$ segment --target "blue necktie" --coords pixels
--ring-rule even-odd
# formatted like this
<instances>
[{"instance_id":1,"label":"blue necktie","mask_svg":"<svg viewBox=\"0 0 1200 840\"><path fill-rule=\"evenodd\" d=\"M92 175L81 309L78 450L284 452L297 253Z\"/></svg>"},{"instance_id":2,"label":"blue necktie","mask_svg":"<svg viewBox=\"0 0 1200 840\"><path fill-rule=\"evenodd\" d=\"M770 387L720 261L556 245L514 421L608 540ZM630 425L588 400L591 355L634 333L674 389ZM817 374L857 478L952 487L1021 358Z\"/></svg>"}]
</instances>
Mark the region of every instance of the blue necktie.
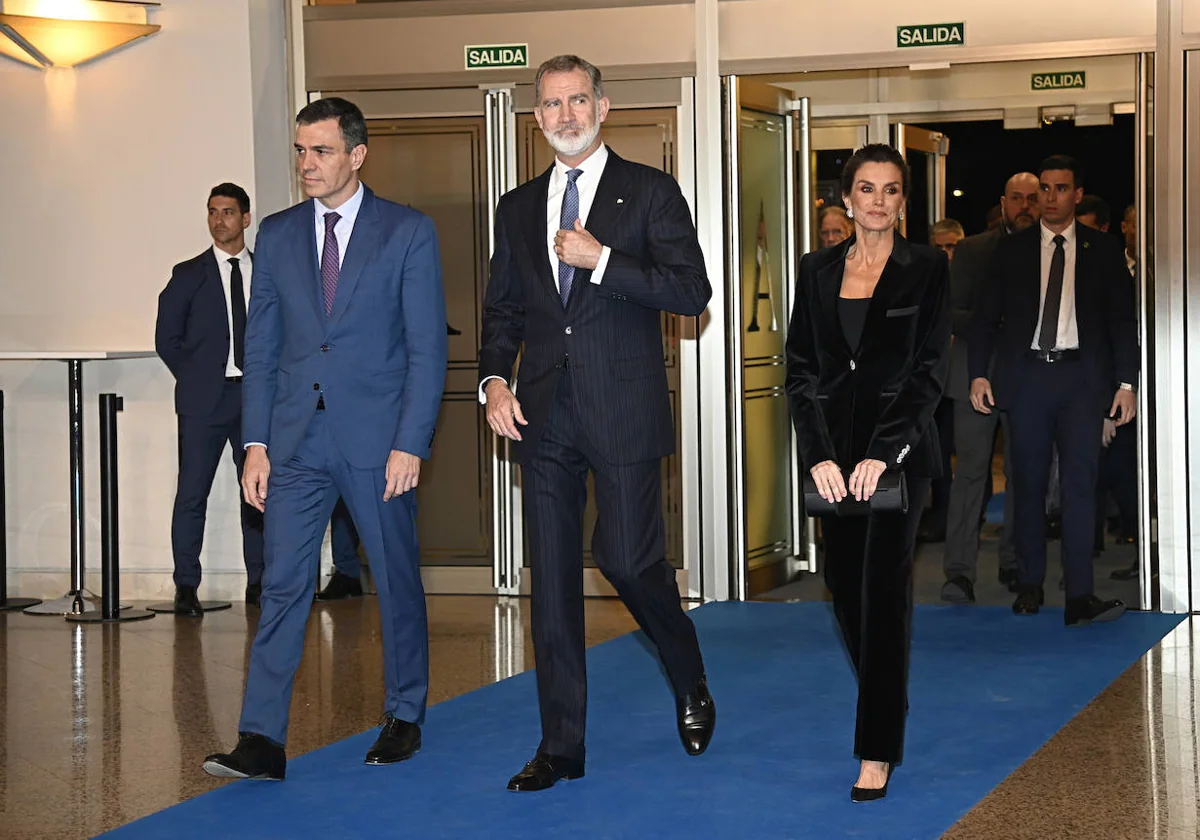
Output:
<instances>
[{"instance_id":1,"label":"blue necktie","mask_svg":"<svg viewBox=\"0 0 1200 840\"><path fill-rule=\"evenodd\" d=\"M576 181L583 171L579 169L573 169L566 172L568 181L563 199L560 218L560 230L573 230L576 222L579 218L579 196ZM560 299L565 309L569 300L574 278L575 268L560 260L558 270Z\"/></svg>"}]
</instances>

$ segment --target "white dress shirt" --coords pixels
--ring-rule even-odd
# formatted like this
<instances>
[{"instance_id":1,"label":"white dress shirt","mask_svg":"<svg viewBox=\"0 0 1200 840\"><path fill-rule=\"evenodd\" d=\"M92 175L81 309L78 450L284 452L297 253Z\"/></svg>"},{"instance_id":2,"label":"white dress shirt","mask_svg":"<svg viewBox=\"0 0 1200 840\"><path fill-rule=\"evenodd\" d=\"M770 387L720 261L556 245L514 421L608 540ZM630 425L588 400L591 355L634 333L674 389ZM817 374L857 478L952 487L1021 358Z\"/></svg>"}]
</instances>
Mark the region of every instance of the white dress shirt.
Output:
<instances>
[{"instance_id":1,"label":"white dress shirt","mask_svg":"<svg viewBox=\"0 0 1200 840\"><path fill-rule=\"evenodd\" d=\"M333 230L338 244L339 260L339 267L342 265L351 237L355 222L363 201L364 188L361 182L353 196L336 209L329 208L319 200L314 199L315 225L318 274L321 264L326 232L325 215L330 212L335 212L341 215Z\"/></svg>"},{"instance_id":2,"label":"white dress shirt","mask_svg":"<svg viewBox=\"0 0 1200 840\"><path fill-rule=\"evenodd\" d=\"M554 248L556 235L561 228L562 205L569 180L567 174L572 168L583 170L575 181L579 196L579 219L585 228L596 194L598 185L604 172L609 155L606 145L602 143L592 155L574 167L569 166L556 157L550 176L547 203L547 250L551 272L557 290L559 286L559 260ZM596 268L591 272L590 283L600 285L612 252L610 246L603 246ZM486 395L484 388L490 379L503 379L497 376L490 376L481 381L478 391L478 399L481 404L486 404Z\"/></svg>"},{"instance_id":3,"label":"white dress shirt","mask_svg":"<svg viewBox=\"0 0 1200 840\"><path fill-rule=\"evenodd\" d=\"M1079 349L1079 341L1075 305L1076 271L1076 225L1072 224L1062 232L1065 261L1062 294L1060 303L1055 350ZM1039 317L1031 342L1031 349L1038 350L1052 258L1056 248L1054 241L1055 234L1042 223L1040 227L1041 241Z\"/></svg>"},{"instance_id":4,"label":"white dress shirt","mask_svg":"<svg viewBox=\"0 0 1200 840\"><path fill-rule=\"evenodd\" d=\"M234 258L238 259L243 282L243 301L248 306L251 286L252 262L249 252L245 247L235 256L224 251L214 244L212 248L217 264L222 284L230 339L229 350L225 373L226 377L241 377L243 372L236 366L234 359L233 324L231 289L232 266L229 261Z\"/></svg>"}]
</instances>

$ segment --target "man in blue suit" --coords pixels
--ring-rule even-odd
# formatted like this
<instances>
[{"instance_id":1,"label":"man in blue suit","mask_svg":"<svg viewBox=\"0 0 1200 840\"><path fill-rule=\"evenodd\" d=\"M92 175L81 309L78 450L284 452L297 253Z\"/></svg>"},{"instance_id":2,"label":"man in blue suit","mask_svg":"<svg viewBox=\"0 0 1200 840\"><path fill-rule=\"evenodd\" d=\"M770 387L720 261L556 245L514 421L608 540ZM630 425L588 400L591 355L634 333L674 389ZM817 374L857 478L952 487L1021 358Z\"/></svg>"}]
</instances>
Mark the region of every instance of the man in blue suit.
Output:
<instances>
[{"instance_id":1,"label":"man in blue suit","mask_svg":"<svg viewBox=\"0 0 1200 840\"><path fill-rule=\"evenodd\" d=\"M360 109L344 99L328 98L308 104L297 116L295 151L308 201L265 219L259 231L255 278L247 322L242 432L246 448L242 487L249 502L265 512L265 565L261 616L251 653L237 746L232 753L209 755L203 769L218 777L284 779L286 763L284 747L294 675L300 661L324 531L339 495L344 499L372 562L381 616L386 693L383 730L365 757L368 764L389 764L412 757L420 748L428 685L427 621L417 545L415 492L422 460L429 457L446 371L445 305L436 233L432 221L415 210L377 198L357 177L367 152L367 128Z\"/></svg>"}]
</instances>

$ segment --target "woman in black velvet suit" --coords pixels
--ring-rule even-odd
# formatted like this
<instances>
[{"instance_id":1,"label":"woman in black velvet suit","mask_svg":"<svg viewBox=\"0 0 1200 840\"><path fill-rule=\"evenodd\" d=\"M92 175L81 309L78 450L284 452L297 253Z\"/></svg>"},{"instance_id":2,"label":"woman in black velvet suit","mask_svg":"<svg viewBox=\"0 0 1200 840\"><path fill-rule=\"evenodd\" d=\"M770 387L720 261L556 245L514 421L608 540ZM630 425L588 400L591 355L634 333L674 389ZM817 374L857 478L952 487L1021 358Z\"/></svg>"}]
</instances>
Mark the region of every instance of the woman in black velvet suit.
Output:
<instances>
[{"instance_id":1,"label":"woman in black velvet suit","mask_svg":"<svg viewBox=\"0 0 1200 840\"><path fill-rule=\"evenodd\" d=\"M902 758L907 701L914 543L929 480L940 475L941 459L933 413L941 397L948 367L951 327L946 256L932 247L910 243L895 231L908 193L909 173L902 156L888 145L872 144L853 154L842 175L842 195L855 226L855 236L841 244L803 257L787 346L787 391L804 465L809 465L818 491L827 501L841 501L847 494L868 500L885 470L904 470L909 492L909 512L824 519L825 577L859 685L855 750L862 767L851 797L857 801L883 798L892 769Z\"/></svg>"}]
</instances>

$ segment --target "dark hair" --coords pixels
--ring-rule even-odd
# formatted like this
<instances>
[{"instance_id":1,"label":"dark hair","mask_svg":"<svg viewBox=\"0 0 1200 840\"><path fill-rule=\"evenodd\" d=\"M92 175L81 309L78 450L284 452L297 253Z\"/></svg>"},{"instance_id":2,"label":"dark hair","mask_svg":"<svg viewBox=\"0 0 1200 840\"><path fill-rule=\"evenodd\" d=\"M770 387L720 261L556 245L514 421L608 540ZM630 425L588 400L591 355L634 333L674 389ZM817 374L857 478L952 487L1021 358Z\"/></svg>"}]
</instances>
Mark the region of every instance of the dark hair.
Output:
<instances>
[{"instance_id":1,"label":"dark hair","mask_svg":"<svg viewBox=\"0 0 1200 840\"><path fill-rule=\"evenodd\" d=\"M213 197L223 197L233 199L237 201L241 212L244 214L250 213L250 198L243 188L231 182L224 182L212 188L208 199L210 202Z\"/></svg>"},{"instance_id":2,"label":"dark hair","mask_svg":"<svg viewBox=\"0 0 1200 840\"><path fill-rule=\"evenodd\" d=\"M567 55L556 56L543 62L539 67L535 76L535 104L540 106L541 98L541 84L544 76L549 73L564 73L582 70L589 76L593 90L594 97L597 101L604 96L603 82L600 70L589 62L575 55Z\"/></svg>"},{"instance_id":3,"label":"dark hair","mask_svg":"<svg viewBox=\"0 0 1200 840\"><path fill-rule=\"evenodd\" d=\"M1105 227L1111 225L1111 212L1109 206L1103 199L1096 195L1086 194L1076 206L1075 211L1076 217L1094 214L1098 226Z\"/></svg>"},{"instance_id":4,"label":"dark hair","mask_svg":"<svg viewBox=\"0 0 1200 840\"><path fill-rule=\"evenodd\" d=\"M985 224L990 226L993 222L997 222L1001 220L1003 213L1001 205L997 204L990 208L985 215Z\"/></svg>"},{"instance_id":5,"label":"dark hair","mask_svg":"<svg viewBox=\"0 0 1200 840\"><path fill-rule=\"evenodd\" d=\"M866 145L859 149L847 160L841 175L841 189L844 196L852 192L859 168L866 163L889 163L894 165L900 170L902 193L905 198L909 196L910 171L907 163L902 155L894 148L887 144L876 143Z\"/></svg>"},{"instance_id":6,"label":"dark hair","mask_svg":"<svg viewBox=\"0 0 1200 840\"><path fill-rule=\"evenodd\" d=\"M366 146L368 142L368 133L364 116L358 106L347 100L336 96L317 100L304 107L298 114L296 118L297 125L309 125L331 119L337 120L340 132L348 152L360 145Z\"/></svg>"},{"instance_id":7,"label":"dark hair","mask_svg":"<svg viewBox=\"0 0 1200 840\"><path fill-rule=\"evenodd\" d=\"M1037 173L1039 180L1046 171L1057 170L1064 170L1072 172L1074 187L1078 189L1084 187L1084 181L1082 167L1076 159L1068 155L1052 155L1042 161L1038 168Z\"/></svg>"}]
</instances>

